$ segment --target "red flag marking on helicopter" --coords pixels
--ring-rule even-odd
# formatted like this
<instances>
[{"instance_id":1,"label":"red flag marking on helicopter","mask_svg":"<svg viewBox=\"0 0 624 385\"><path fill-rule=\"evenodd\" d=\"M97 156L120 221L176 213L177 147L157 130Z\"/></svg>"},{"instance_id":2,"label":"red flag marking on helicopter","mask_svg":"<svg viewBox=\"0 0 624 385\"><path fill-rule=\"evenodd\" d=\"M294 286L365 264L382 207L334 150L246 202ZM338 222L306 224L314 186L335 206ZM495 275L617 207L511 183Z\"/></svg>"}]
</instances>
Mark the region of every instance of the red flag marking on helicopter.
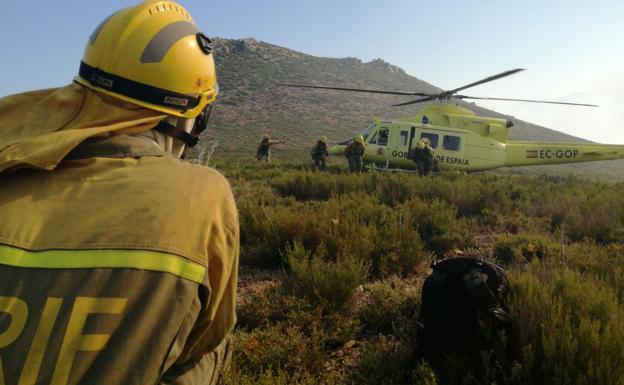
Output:
<instances>
[{"instance_id":1,"label":"red flag marking on helicopter","mask_svg":"<svg viewBox=\"0 0 624 385\"><path fill-rule=\"evenodd\" d=\"M536 150L527 150L526 153L526 158L538 158L538 151Z\"/></svg>"}]
</instances>

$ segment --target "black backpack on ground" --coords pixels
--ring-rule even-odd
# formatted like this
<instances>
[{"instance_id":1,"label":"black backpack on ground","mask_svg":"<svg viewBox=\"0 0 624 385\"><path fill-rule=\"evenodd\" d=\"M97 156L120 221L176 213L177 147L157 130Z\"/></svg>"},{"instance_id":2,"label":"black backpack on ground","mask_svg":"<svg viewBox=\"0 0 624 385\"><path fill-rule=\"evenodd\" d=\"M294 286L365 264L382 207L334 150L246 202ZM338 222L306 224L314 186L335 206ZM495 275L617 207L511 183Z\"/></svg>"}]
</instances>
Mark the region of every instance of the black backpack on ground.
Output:
<instances>
[{"instance_id":1,"label":"black backpack on ground","mask_svg":"<svg viewBox=\"0 0 624 385\"><path fill-rule=\"evenodd\" d=\"M521 360L519 337L516 322L509 316L506 302L510 289L509 282L503 269L497 265L474 258L458 257L442 260L432 265L433 272L424 282L422 290L419 323L417 355L420 360L425 360L435 368L443 368L447 365L453 365L456 371L458 367L465 366L465 371L474 372L481 370L484 365L493 365L503 372L508 372L513 362Z\"/></svg>"}]
</instances>

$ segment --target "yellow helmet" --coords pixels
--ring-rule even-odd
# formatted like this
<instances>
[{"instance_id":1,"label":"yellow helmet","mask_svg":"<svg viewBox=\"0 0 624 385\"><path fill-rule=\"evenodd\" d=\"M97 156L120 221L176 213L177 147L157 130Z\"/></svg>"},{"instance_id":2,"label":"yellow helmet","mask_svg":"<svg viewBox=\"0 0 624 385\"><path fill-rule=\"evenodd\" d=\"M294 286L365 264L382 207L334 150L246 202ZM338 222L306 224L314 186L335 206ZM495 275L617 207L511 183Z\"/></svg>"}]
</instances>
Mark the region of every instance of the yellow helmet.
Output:
<instances>
[{"instance_id":1,"label":"yellow helmet","mask_svg":"<svg viewBox=\"0 0 624 385\"><path fill-rule=\"evenodd\" d=\"M85 86L150 109L185 118L197 117L206 106L216 99L218 88L212 50L212 41L198 30L187 10L173 1L149 0L132 7L124 8L104 20L89 37L76 81Z\"/></svg>"},{"instance_id":2,"label":"yellow helmet","mask_svg":"<svg viewBox=\"0 0 624 385\"><path fill-rule=\"evenodd\" d=\"M327 137L323 135L323 136L320 137L320 141L323 143L327 143Z\"/></svg>"},{"instance_id":3,"label":"yellow helmet","mask_svg":"<svg viewBox=\"0 0 624 385\"><path fill-rule=\"evenodd\" d=\"M359 135L355 137L355 141L358 143L362 144L364 143L364 139L362 135Z\"/></svg>"}]
</instances>

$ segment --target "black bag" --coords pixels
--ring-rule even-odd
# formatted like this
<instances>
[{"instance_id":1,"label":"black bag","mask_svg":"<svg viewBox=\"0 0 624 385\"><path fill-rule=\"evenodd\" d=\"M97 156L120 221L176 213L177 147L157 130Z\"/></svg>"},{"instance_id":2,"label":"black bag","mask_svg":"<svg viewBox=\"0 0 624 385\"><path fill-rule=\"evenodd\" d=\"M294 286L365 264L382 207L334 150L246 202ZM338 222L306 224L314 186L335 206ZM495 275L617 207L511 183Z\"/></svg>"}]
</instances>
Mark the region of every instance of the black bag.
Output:
<instances>
[{"instance_id":1,"label":"black bag","mask_svg":"<svg viewBox=\"0 0 624 385\"><path fill-rule=\"evenodd\" d=\"M445 357L464 362L476 370L475 366L483 365L483 356L492 357L505 371L510 368L513 361L520 361L520 346L516 323L509 315L506 302L510 289L509 282L502 268L494 264L472 258L457 257L443 260L432 265L433 272L424 282L422 290L419 323L417 355L419 359L428 361L433 367L439 367Z\"/></svg>"}]
</instances>

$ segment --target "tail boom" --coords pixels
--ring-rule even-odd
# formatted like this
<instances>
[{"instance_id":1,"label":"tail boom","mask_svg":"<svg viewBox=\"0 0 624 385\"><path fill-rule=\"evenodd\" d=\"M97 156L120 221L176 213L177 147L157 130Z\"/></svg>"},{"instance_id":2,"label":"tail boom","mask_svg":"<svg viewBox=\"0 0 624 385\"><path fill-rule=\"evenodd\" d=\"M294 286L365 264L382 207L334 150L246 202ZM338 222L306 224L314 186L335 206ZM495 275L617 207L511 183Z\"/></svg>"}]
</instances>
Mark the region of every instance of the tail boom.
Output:
<instances>
[{"instance_id":1,"label":"tail boom","mask_svg":"<svg viewBox=\"0 0 624 385\"><path fill-rule=\"evenodd\" d=\"M533 165L558 164L595 161L620 159L624 158L624 145L589 144L577 143L554 143L532 142L512 142L506 142L506 159L505 166L520 166Z\"/></svg>"}]
</instances>

